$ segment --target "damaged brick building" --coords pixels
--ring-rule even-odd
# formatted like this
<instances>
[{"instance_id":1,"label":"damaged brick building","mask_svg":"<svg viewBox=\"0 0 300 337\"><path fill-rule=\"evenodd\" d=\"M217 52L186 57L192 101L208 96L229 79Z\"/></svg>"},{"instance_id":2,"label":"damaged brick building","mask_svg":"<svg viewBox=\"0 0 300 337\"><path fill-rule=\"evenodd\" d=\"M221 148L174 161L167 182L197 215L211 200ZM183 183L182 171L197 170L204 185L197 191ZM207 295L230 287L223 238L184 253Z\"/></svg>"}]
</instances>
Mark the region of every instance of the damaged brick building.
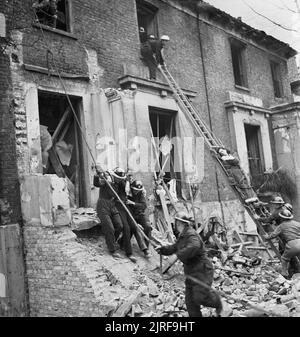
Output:
<instances>
[{"instance_id":1,"label":"damaged brick building","mask_svg":"<svg viewBox=\"0 0 300 337\"><path fill-rule=\"evenodd\" d=\"M72 192L71 204L80 207L95 207L99 191L92 186L94 164L85 143L85 138L96 159L101 155L103 137L109 137L109 144L119 148L123 146L133 151L135 146L126 141L138 136L148 139L167 135L171 138L195 135L194 131L172 96L172 92L161 76L155 81L148 80L148 70L140 56L139 27L143 26L149 34L168 34L170 42L165 51L167 65L171 73L212 130L226 146L237 153L242 167L249 176L254 186L263 173L283 165L294 150L285 151L278 134L276 120L298 119L300 109L299 102L293 102L287 63L297 53L290 46L213 7L204 8L195 1L163 0L110 0L61 0L56 28L39 21L29 1L24 5L22 1L6 2L0 8L6 19L6 36L1 38L0 70L1 126L1 225L5 226L2 234L15 248L21 266L23 234L24 238L26 272L21 268L7 280L8 285L16 280L20 289L18 293L10 292L9 297L18 300L16 306L23 314L29 306L31 315L58 315L66 312L70 302L68 292L80 287L75 297L85 299L77 304L82 315L106 315L96 304L104 300L95 289L93 277L87 275L80 263L69 253L82 250L73 241L72 232L55 237L55 228L68 225L71 218L68 203L63 193L66 189ZM255 225L235 196L202 142L196 148L194 143L189 151L201 151L193 175L198 192L194 200L200 222L206 222L213 215L219 217L230 232L235 228L255 230ZM50 164L43 168L42 159L40 125L47 126L56 148L49 154ZM189 199L187 174L170 169L168 179L175 179L178 199ZM153 214L153 172L149 168L133 174L144 181ZM53 309L57 304L50 302L55 290L45 290L48 281L57 280L66 311ZM295 180L300 192L299 171L295 170L295 162L291 158L289 169L295 173ZM116 160L126 169L132 169L126 156ZM66 177L67 186L61 186L60 180L42 173ZM48 308L39 301L41 294L47 294ZM70 101L82 126L78 126L70 108ZM61 252L61 262L56 266L57 258L50 250ZM74 298L71 315L78 313ZM70 279L72 275L78 276L74 285ZM28 304L25 298L25 289L28 289ZM71 259L72 271L67 266ZM85 293L81 288L91 289ZM126 130L125 136L119 130Z\"/></svg>"}]
</instances>

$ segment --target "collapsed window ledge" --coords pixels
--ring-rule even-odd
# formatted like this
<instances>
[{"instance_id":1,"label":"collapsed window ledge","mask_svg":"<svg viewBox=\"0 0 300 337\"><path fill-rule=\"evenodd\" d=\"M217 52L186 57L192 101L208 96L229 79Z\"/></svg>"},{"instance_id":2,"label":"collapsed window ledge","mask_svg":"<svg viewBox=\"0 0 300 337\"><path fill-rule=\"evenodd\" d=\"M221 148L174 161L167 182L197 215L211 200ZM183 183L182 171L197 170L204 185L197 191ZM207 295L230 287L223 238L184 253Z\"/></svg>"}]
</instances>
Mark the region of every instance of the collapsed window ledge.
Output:
<instances>
[{"instance_id":1,"label":"collapsed window ledge","mask_svg":"<svg viewBox=\"0 0 300 337\"><path fill-rule=\"evenodd\" d=\"M51 70L50 71L46 68L34 65L28 64L24 64L24 69L28 71L36 72L53 76L59 77L58 73ZM90 80L89 76L88 76L84 74L74 74L62 72L60 72L61 77L69 79L76 79L88 81Z\"/></svg>"},{"instance_id":2,"label":"collapsed window ledge","mask_svg":"<svg viewBox=\"0 0 300 337\"><path fill-rule=\"evenodd\" d=\"M241 90L248 92L250 92L250 89L246 87L235 84L235 88Z\"/></svg>"},{"instance_id":3,"label":"collapsed window ledge","mask_svg":"<svg viewBox=\"0 0 300 337\"><path fill-rule=\"evenodd\" d=\"M51 27L43 24L37 23L33 23L32 26L36 28L46 30L55 33L59 35L62 35L71 38L75 40L78 40L78 37L72 33L58 29L54 28Z\"/></svg>"}]
</instances>

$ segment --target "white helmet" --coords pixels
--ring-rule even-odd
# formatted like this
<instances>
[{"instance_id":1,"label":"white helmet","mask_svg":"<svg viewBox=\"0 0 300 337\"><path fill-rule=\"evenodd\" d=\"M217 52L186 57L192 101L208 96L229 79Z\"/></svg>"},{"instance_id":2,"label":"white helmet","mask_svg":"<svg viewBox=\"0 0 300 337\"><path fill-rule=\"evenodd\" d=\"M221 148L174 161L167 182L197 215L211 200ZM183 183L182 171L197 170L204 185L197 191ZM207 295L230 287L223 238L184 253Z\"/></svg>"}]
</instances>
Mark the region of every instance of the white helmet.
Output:
<instances>
[{"instance_id":1,"label":"white helmet","mask_svg":"<svg viewBox=\"0 0 300 337\"><path fill-rule=\"evenodd\" d=\"M169 36L165 35L162 35L160 39L161 40L165 41L169 41L170 40Z\"/></svg>"}]
</instances>

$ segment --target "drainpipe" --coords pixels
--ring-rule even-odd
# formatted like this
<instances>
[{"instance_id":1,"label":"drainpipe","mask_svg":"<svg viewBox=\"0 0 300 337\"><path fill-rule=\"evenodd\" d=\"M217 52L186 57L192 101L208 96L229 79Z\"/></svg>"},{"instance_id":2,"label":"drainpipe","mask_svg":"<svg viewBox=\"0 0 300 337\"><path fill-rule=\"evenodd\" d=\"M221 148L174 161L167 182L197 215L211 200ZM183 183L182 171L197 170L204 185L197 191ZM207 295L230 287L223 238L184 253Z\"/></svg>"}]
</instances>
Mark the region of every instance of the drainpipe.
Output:
<instances>
[{"instance_id":1,"label":"drainpipe","mask_svg":"<svg viewBox=\"0 0 300 337\"><path fill-rule=\"evenodd\" d=\"M207 106L208 112L209 122L209 126L212 133L213 133L212 120L210 105L209 98L208 88L206 74L206 69L204 59L203 45L202 42L200 26L200 16L198 11L197 16L197 23L199 42L201 56L203 76L204 80L205 92ZM215 174L217 189L218 201L220 204L223 224L225 224L224 210L223 207L221 200L220 191L220 187L219 178L217 173L217 169L215 169Z\"/></svg>"}]
</instances>

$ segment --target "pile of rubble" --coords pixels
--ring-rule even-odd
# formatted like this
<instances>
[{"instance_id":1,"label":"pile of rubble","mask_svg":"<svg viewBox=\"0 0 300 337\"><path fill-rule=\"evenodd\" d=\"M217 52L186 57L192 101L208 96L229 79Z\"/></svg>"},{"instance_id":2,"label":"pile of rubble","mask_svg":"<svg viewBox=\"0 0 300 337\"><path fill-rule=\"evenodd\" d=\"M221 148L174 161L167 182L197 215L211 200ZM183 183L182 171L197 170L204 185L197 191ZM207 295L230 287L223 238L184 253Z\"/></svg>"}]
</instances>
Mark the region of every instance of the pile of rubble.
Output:
<instances>
[{"instance_id":1,"label":"pile of rubble","mask_svg":"<svg viewBox=\"0 0 300 337\"><path fill-rule=\"evenodd\" d=\"M300 317L300 274L294 274L290 280L285 279L279 272L279 261L265 260L257 256L251 257L243 256L242 252L236 252L230 256L229 253L224 261L224 254L221 259L214 257L212 259L215 271L213 287L221 296L230 309L229 316L236 317L249 317L264 316L287 317ZM184 275L179 261L172 269L175 268L177 273L165 276L158 273L149 276L155 281L156 287L146 287L142 295L137 302L133 304L127 316L136 317L187 317L184 295ZM203 316L210 317L215 316L215 310L211 308L202 308Z\"/></svg>"}]
</instances>

